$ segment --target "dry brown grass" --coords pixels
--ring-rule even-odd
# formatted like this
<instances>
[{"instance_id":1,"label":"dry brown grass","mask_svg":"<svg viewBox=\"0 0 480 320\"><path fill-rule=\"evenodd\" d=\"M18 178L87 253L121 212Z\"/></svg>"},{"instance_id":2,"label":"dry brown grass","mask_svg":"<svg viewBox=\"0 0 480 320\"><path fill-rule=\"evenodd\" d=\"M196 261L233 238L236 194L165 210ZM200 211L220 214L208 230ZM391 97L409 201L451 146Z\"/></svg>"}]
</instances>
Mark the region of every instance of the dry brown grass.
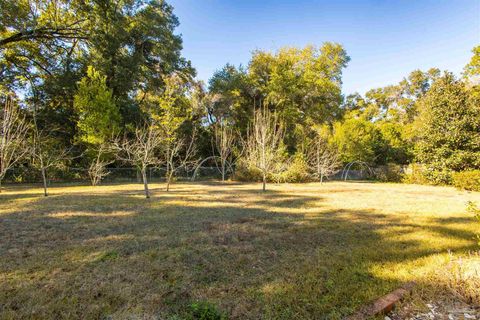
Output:
<instances>
[{"instance_id":1,"label":"dry brown grass","mask_svg":"<svg viewBox=\"0 0 480 320\"><path fill-rule=\"evenodd\" d=\"M323 184L299 184L271 185L266 193L262 193L257 184L215 183L177 184L171 192L164 192L164 185L152 185L152 199L144 199L139 184L94 187L76 186L51 188L51 197L42 198L40 188L10 187L0 195L0 318L101 318L110 315L114 318L165 318L182 314L190 302L200 300L216 304L234 319L323 319L337 319L354 311L358 306L395 288L405 281L416 281L424 288L448 289L448 284L440 283L427 275L445 265L450 252L454 257L478 249L475 237L478 227L465 211L467 201L480 202L480 193L466 193L452 188L391 184L334 182Z\"/></svg>"}]
</instances>

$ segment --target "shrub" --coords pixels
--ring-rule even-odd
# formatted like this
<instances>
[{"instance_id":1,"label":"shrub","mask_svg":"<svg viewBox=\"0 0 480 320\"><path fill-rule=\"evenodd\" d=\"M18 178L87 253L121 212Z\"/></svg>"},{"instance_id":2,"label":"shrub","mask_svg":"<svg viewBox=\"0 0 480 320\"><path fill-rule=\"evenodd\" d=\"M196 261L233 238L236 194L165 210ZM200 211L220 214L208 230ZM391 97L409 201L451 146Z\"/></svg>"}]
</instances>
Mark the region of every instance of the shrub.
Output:
<instances>
[{"instance_id":1,"label":"shrub","mask_svg":"<svg viewBox=\"0 0 480 320\"><path fill-rule=\"evenodd\" d=\"M310 180L309 168L303 155L298 154L293 157L293 159L290 164L286 166L286 170L281 171L285 167L285 163L278 163L279 167L273 170L280 173L272 173L267 176L267 181L270 182L282 183L289 182L291 183L306 182ZM249 165L242 161L240 161L236 167L234 178L239 181L256 182L262 181L262 172L257 168Z\"/></svg>"},{"instance_id":2,"label":"shrub","mask_svg":"<svg viewBox=\"0 0 480 320\"><path fill-rule=\"evenodd\" d=\"M480 191L480 170L469 170L471 171L467 171L457 172L452 175L453 185L458 188L461 189L473 191Z\"/></svg>"},{"instance_id":3,"label":"shrub","mask_svg":"<svg viewBox=\"0 0 480 320\"><path fill-rule=\"evenodd\" d=\"M383 182L400 182L402 181L404 176L402 167L400 165L394 164L390 164L381 167L377 170L375 170L375 175L377 179Z\"/></svg>"},{"instance_id":4,"label":"shrub","mask_svg":"<svg viewBox=\"0 0 480 320\"><path fill-rule=\"evenodd\" d=\"M236 166L235 170L234 179L239 181L256 182L262 181L262 175L261 171L257 168L248 165L243 161L239 161L239 162Z\"/></svg>"},{"instance_id":5,"label":"shrub","mask_svg":"<svg viewBox=\"0 0 480 320\"><path fill-rule=\"evenodd\" d=\"M408 166L402 179L402 182L406 183L419 184L448 185L452 184L452 171L445 167L437 166L430 164L421 164L415 163Z\"/></svg>"},{"instance_id":6,"label":"shrub","mask_svg":"<svg viewBox=\"0 0 480 320\"><path fill-rule=\"evenodd\" d=\"M430 182L427 178L424 173L424 169L422 165L414 163L413 163L408 166L403 175L402 180L403 183L418 184L427 184Z\"/></svg>"},{"instance_id":7,"label":"shrub","mask_svg":"<svg viewBox=\"0 0 480 320\"><path fill-rule=\"evenodd\" d=\"M196 320L226 320L227 318L226 313L220 312L216 306L208 302L200 302L195 302L190 304L189 309L189 314L187 319Z\"/></svg>"},{"instance_id":8,"label":"shrub","mask_svg":"<svg viewBox=\"0 0 480 320\"><path fill-rule=\"evenodd\" d=\"M272 178L277 182L289 182L291 183L306 182L310 180L309 169L304 155L298 152L293 158L292 162L288 166L286 170L280 173L273 176Z\"/></svg>"},{"instance_id":9,"label":"shrub","mask_svg":"<svg viewBox=\"0 0 480 320\"><path fill-rule=\"evenodd\" d=\"M436 168L435 166L431 165L430 165L424 169L422 173L425 178L428 182L429 184L438 185L450 185L452 182L452 171L444 167L440 168Z\"/></svg>"}]
</instances>

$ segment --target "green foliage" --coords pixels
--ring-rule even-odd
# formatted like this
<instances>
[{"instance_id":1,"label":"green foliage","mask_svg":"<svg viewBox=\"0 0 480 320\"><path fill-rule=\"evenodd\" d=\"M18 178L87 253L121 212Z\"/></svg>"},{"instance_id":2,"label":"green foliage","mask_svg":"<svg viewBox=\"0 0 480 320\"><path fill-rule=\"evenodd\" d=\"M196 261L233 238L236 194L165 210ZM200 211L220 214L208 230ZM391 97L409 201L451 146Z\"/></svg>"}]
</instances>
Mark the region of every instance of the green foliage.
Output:
<instances>
[{"instance_id":1,"label":"green foliage","mask_svg":"<svg viewBox=\"0 0 480 320\"><path fill-rule=\"evenodd\" d=\"M416 120L417 143L415 149L417 160L426 166L425 175L432 183L451 183L451 172L480 168L480 116L480 109L477 103L466 88L465 83L457 79L451 73L445 73L442 77L438 78L424 97L418 103L420 113Z\"/></svg>"},{"instance_id":2,"label":"green foliage","mask_svg":"<svg viewBox=\"0 0 480 320\"><path fill-rule=\"evenodd\" d=\"M307 182L312 180L312 177L304 155L300 153L296 153L289 162L285 169L274 172L267 175L267 182L286 183L294 183ZM234 179L239 181L254 182L258 182L262 181L262 172L257 168L249 165L244 161L240 160L236 166ZM282 168L286 166L281 163Z\"/></svg>"},{"instance_id":3,"label":"green foliage","mask_svg":"<svg viewBox=\"0 0 480 320\"><path fill-rule=\"evenodd\" d=\"M318 124L332 121L339 118L341 111L340 106L342 101L341 90L341 75L349 60L345 50L340 44L326 42L320 47L308 46L301 49L290 47L281 48L276 54L259 51L254 53L249 64L248 74L255 90L260 94L259 100L263 101L282 118L287 129L285 140L288 150L295 150L297 146L304 138L303 131L312 124Z\"/></svg>"},{"instance_id":4,"label":"green foliage","mask_svg":"<svg viewBox=\"0 0 480 320\"><path fill-rule=\"evenodd\" d=\"M293 157L290 164L287 167L285 171L279 173L274 175L273 179L278 182L286 182L293 183L306 182L311 180L310 171L305 158L305 154L297 152Z\"/></svg>"},{"instance_id":5,"label":"green foliage","mask_svg":"<svg viewBox=\"0 0 480 320\"><path fill-rule=\"evenodd\" d=\"M405 164L409 162L412 157L413 149L413 144L405 138L405 126L397 122L383 121L376 124L380 131L385 142L385 152L386 162L390 163Z\"/></svg>"},{"instance_id":6,"label":"green foliage","mask_svg":"<svg viewBox=\"0 0 480 320\"><path fill-rule=\"evenodd\" d=\"M87 75L78 83L78 91L74 99L74 104L75 108L79 114L79 119L77 124L80 134L80 139L85 142L93 144L98 144L104 142L118 132L119 129L120 115L113 99L112 92L107 86L106 81L106 77L89 65L87 71Z\"/></svg>"},{"instance_id":7,"label":"green foliage","mask_svg":"<svg viewBox=\"0 0 480 320\"><path fill-rule=\"evenodd\" d=\"M179 74L174 74L164 78L164 82L165 84L163 92L159 95L149 97L151 101L150 109L148 112L152 118L154 123L162 130L165 139L167 143L171 143L175 139L181 125L191 118L193 112L192 107L188 100L185 99L188 84Z\"/></svg>"},{"instance_id":8,"label":"green foliage","mask_svg":"<svg viewBox=\"0 0 480 320\"><path fill-rule=\"evenodd\" d=\"M157 127L161 128L167 151L171 150L176 142L185 142L195 132L199 133L196 148L203 158L211 155L212 125L223 120L244 140L252 126L254 111L263 108L277 115L282 121L285 133L280 144L285 148L286 158L304 151L315 136L315 128L325 126L334 133L328 140L329 145L337 147L343 162L362 160L373 165L408 164L414 160L424 165L421 174L405 177L408 182L451 183L453 172L480 169L480 46L473 48L471 61L465 66L462 82L449 74L442 75L436 67L427 71L415 70L397 84L369 90L365 95L353 94L343 99L341 88L343 71L350 59L341 44L326 42L319 46L284 47L275 52L255 51L246 67L235 67L229 64L212 75L207 93L194 79L195 72L190 63L181 56L182 38L174 32L179 23L171 5L164 1L136 0L98 1L60 0L56 1L24 0L14 1L0 0L0 91L13 91L24 98L25 111L35 110L39 130L55 130L54 140L75 153L69 166L85 167L89 153L77 158L87 144L89 150L119 132L131 133L136 126L146 120L154 120ZM290 167L281 174L269 175L268 179L278 181L304 181L304 166L296 155ZM240 165L237 176L255 180L257 170ZM381 177L390 180L399 177Z\"/></svg>"},{"instance_id":9,"label":"green foliage","mask_svg":"<svg viewBox=\"0 0 480 320\"><path fill-rule=\"evenodd\" d=\"M254 182L258 182L262 180L262 171L254 166L249 165L247 162L242 159L240 159L237 163L235 169L234 179L239 181Z\"/></svg>"},{"instance_id":10,"label":"green foliage","mask_svg":"<svg viewBox=\"0 0 480 320\"><path fill-rule=\"evenodd\" d=\"M467 204L467 212L473 214L479 223L480 223L480 209L477 205L477 204L471 201L470 200ZM478 233L477 238L479 242L478 243L480 246L480 234L479 235Z\"/></svg>"},{"instance_id":11,"label":"green foliage","mask_svg":"<svg viewBox=\"0 0 480 320\"><path fill-rule=\"evenodd\" d=\"M349 58L341 45L327 42L320 47L308 46L304 48L285 47L274 53L259 51L254 52L246 70L227 65L221 70L215 73L209 83L209 88L212 95L212 101L208 109L211 122L222 118L233 124L242 134L246 133L255 109L265 107L279 116L284 123L286 130L285 145L292 154L305 139L305 134L311 125L330 122L341 117L341 79L342 71L347 65Z\"/></svg>"},{"instance_id":12,"label":"green foliage","mask_svg":"<svg viewBox=\"0 0 480 320\"><path fill-rule=\"evenodd\" d=\"M226 320L228 319L227 315L223 312L219 311L216 306L208 302L201 301L199 302L194 302L189 305L189 312L186 319L191 320Z\"/></svg>"},{"instance_id":13,"label":"green foliage","mask_svg":"<svg viewBox=\"0 0 480 320\"><path fill-rule=\"evenodd\" d=\"M477 79L473 79L478 81L478 76L480 76L480 46L475 46L472 50L473 55L469 63L465 66L464 71L464 76L467 77L477 77Z\"/></svg>"},{"instance_id":14,"label":"green foliage","mask_svg":"<svg viewBox=\"0 0 480 320\"><path fill-rule=\"evenodd\" d=\"M405 171L405 172L402 178L402 182L412 184L429 184L429 181L425 175L423 166L420 164L415 163L411 163Z\"/></svg>"},{"instance_id":15,"label":"green foliage","mask_svg":"<svg viewBox=\"0 0 480 320\"><path fill-rule=\"evenodd\" d=\"M480 191L480 170L469 170L471 171L456 172L452 174L452 184L456 187L460 189L468 190L473 191Z\"/></svg>"},{"instance_id":16,"label":"green foliage","mask_svg":"<svg viewBox=\"0 0 480 320\"><path fill-rule=\"evenodd\" d=\"M119 124L121 130L134 126L142 121L143 116L136 97L163 88L163 75L179 72L189 76L195 73L189 62L181 56L182 42L180 35L175 34L175 29L179 23L170 5L164 1L134 0L104 1L79 1L75 0L43 1L10 1L0 0L0 69L2 73L0 80L0 88L8 88L12 90L20 90L26 97L28 104L36 103L42 128L60 127L63 132L62 143L73 143L74 137L85 136L85 132L75 132L81 127L76 124L83 115L79 115L74 107L74 97L77 93L77 84L82 78L89 65L105 77L105 83L115 103L122 120ZM97 136L92 140L99 140Z\"/></svg>"},{"instance_id":17,"label":"green foliage","mask_svg":"<svg viewBox=\"0 0 480 320\"><path fill-rule=\"evenodd\" d=\"M177 72L191 75L195 73L189 62L181 56L182 42L181 37L173 32L179 23L171 5L164 1L134 0L121 0L117 1L102 1L85 6L85 10L89 12L90 21L88 25L89 41L89 48L87 56L90 64L107 76L108 82L124 119L128 122L138 122L139 110L135 100L137 93L152 93L164 87L164 76Z\"/></svg>"},{"instance_id":18,"label":"green foliage","mask_svg":"<svg viewBox=\"0 0 480 320\"><path fill-rule=\"evenodd\" d=\"M215 123L222 119L230 124L243 135L246 135L248 126L251 122L253 111L252 105L257 105L256 100L252 101L251 94L254 90L248 78L246 71L242 68L237 68L228 64L220 70L215 72L209 81L210 102L206 105L208 121L211 123Z\"/></svg>"},{"instance_id":19,"label":"green foliage","mask_svg":"<svg viewBox=\"0 0 480 320\"><path fill-rule=\"evenodd\" d=\"M346 163L353 161L363 161L369 163L378 163L380 164L385 161L384 152L385 154L386 144L379 129L372 123L363 119L350 118L342 122L338 122L334 124L334 127L332 141L337 147L342 161Z\"/></svg>"},{"instance_id":20,"label":"green foliage","mask_svg":"<svg viewBox=\"0 0 480 320\"><path fill-rule=\"evenodd\" d=\"M371 89L363 97L358 94L348 95L344 106L345 110L355 115L373 122L380 121L386 121L405 125L412 122L417 114L416 101L424 95L429 89L432 83L439 76L440 70L433 68L425 72L418 70L412 72L398 84L380 88Z\"/></svg>"},{"instance_id":21,"label":"green foliage","mask_svg":"<svg viewBox=\"0 0 480 320\"><path fill-rule=\"evenodd\" d=\"M387 165L383 166L382 166L375 172L375 176L379 181L386 182L402 182L404 178L404 176L402 168L400 165L393 163L389 163Z\"/></svg>"},{"instance_id":22,"label":"green foliage","mask_svg":"<svg viewBox=\"0 0 480 320\"><path fill-rule=\"evenodd\" d=\"M286 183L292 183L307 182L311 180L311 176L305 158L301 153L297 153L292 159L285 170L267 174L267 182ZM262 181L262 171L254 166L250 166L244 161L240 160L236 166L234 179L239 181L252 182L258 182Z\"/></svg>"}]
</instances>

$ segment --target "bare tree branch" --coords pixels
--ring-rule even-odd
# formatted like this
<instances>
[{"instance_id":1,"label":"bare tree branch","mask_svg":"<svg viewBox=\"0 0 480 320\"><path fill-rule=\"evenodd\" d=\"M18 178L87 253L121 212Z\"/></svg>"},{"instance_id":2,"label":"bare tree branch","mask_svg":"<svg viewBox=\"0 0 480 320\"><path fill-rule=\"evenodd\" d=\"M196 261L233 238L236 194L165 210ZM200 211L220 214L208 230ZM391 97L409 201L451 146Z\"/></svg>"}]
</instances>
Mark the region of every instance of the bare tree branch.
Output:
<instances>
[{"instance_id":1,"label":"bare tree branch","mask_svg":"<svg viewBox=\"0 0 480 320\"><path fill-rule=\"evenodd\" d=\"M117 140L113 142L113 147L120 152L116 155L118 159L131 164L140 169L144 185L144 189L146 198L150 198L150 194L148 186L147 176L146 172L149 165L156 165L161 162L155 153L158 149L162 141L162 136L158 129L154 126L150 124L147 124L142 127L138 127L135 131L134 137L131 140L126 137L121 141Z\"/></svg>"},{"instance_id":2,"label":"bare tree branch","mask_svg":"<svg viewBox=\"0 0 480 320\"><path fill-rule=\"evenodd\" d=\"M249 132L246 141L244 141L244 156L248 165L255 167L261 171L263 183L263 191L266 191L266 186L267 176L280 168L279 164L283 163L283 157L282 150L280 147L283 140L284 134L283 126L279 123L277 117L265 109L263 111L259 109L255 113L253 126Z\"/></svg>"},{"instance_id":3,"label":"bare tree branch","mask_svg":"<svg viewBox=\"0 0 480 320\"><path fill-rule=\"evenodd\" d=\"M222 177L222 181L225 181L226 169L227 164L228 160L231 156L233 151L233 146L235 139L234 131L230 128L227 125L224 121L220 121L214 125L214 154L217 153L219 157L220 161L220 169ZM214 158L216 163L217 163L216 158Z\"/></svg>"},{"instance_id":4,"label":"bare tree branch","mask_svg":"<svg viewBox=\"0 0 480 320\"><path fill-rule=\"evenodd\" d=\"M328 142L318 134L315 138L310 144L307 151L306 158L308 164L312 172L314 177L318 179L322 184L325 177L327 178L337 172L340 165L339 156L337 151L333 148L329 147Z\"/></svg>"},{"instance_id":5,"label":"bare tree branch","mask_svg":"<svg viewBox=\"0 0 480 320\"><path fill-rule=\"evenodd\" d=\"M170 191L170 186L176 173L182 168L186 170L196 165L198 159L193 159L193 157L196 153L196 130L194 130L188 144L186 138L182 138L167 136L163 136L163 144L161 150L162 158L166 165L166 177L167 183L166 190Z\"/></svg>"},{"instance_id":6,"label":"bare tree branch","mask_svg":"<svg viewBox=\"0 0 480 320\"><path fill-rule=\"evenodd\" d=\"M0 191L1 189L1 183L6 174L6 172L22 159L23 159L30 150L27 140L29 129L29 123L21 113L18 107L10 96L6 96L4 106L0 114Z\"/></svg>"},{"instance_id":7,"label":"bare tree branch","mask_svg":"<svg viewBox=\"0 0 480 320\"><path fill-rule=\"evenodd\" d=\"M105 169L110 164L114 162L114 159L105 159L104 156L108 153L113 152L111 151L116 150L107 144L109 143L104 142L99 145L96 150L96 155L94 159L91 163L88 169L88 173L92 186L98 185L110 172Z\"/></svg>"}]
</instances>

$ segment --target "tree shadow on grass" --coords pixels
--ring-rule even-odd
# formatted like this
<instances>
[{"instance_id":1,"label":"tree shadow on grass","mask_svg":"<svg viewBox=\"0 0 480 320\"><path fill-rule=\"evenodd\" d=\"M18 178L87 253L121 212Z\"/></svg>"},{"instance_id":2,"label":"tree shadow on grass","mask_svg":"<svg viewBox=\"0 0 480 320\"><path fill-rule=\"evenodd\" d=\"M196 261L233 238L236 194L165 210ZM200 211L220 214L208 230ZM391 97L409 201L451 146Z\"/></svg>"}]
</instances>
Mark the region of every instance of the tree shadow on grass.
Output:
<instances>
[{"instance_id":1,"label":"tree shadow on grass","mask_svg":"<svg viewBox=\"0 0 480 320\"><path fill-rule=\"evenodd\" d=\"M190 301L207 300L217 304L235 319L337 319L348 315L361 305L398 287L406 278L395 273L405 265L412 271L421 266L421 259L452 249L462 251L474 249L473 233L448 226L449 220L438 219L425 225L403 220L401 216L370 210L331 209L324 207L322 196L287 194L274 190L262 194L252 187L230 186L228 190L222 185L207 184L187 193L182 190L165 193L154 192L153 199L143 199L140 194L112 190L108 192L61 194L21 204L0 216L0 268L3 280L0 285L0 313L22 317L45 318L82 318L155 316L164 317L182 312ZM413 236L420 232L431 232L438 241L425 243ZM456 239L460 244L452 248Z\"/></svg>"}]
</instances>

